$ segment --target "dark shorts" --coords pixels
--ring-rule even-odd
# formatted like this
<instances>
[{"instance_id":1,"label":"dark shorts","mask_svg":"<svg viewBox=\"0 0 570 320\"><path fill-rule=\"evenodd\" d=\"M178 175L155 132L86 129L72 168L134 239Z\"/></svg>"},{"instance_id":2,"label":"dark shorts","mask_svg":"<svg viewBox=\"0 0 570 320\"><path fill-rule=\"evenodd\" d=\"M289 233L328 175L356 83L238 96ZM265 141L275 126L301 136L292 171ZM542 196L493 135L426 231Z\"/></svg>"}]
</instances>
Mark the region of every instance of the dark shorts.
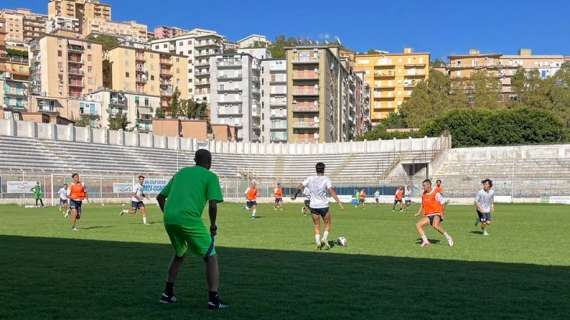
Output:
<instances>
[{"instance_id":1,"label":"dark shorts","mask_svg":"<svg viewBox=\"0 0 570 320\"><path fill-rule=\"evenodd\" d=\"M305 207L310 209L310 200L304 200L304 205Z\"/></svg>"},{"instance_id":2,"label":"dark shorts","mask_svg":"<svg viewBox=\"0 0 570 320\"><path fill-rule=\"evenodd\" d=\"M365 202L365 199L359 199L359 203L362 204L366 203Z\"/></svg>"},{"instance_id":3,"label":"dark shorts","mask_svg":"<svg viewBox=\"0 0 570 320\"><path fill-rule=\"evenodd\" d=\"M252 207L257 205L257 202L255 201L247 201L246 204L247 208L252 208Z\"/></svg>"},{"instance_id":4,"label":"dark shorts","mask_svg":"<svg viewBox=\"0 0 570 320\"><path fill-rule=\"evenodd\" d=\"M402 200L394 200L394 205L398 203L402 203Z\"/></svg>"},{"instance_id":5,"label":"dark shorts","mask_svg":"<svg viewBox=\"0 0 570 320\"><path fill-rule=\"evenodd\" d=\"M433 227L433 223L434 221L436 216L440 218L439 219L440 223L444 221L442 217L439 215L429 215L431 216L427 216L429 220L431 226L432 225Z\"/></svg>"},{"instance_id":6,"label":"dark shorts","mask_svg":"<svg viewBox=\"0 0 570 320\"><path fill-rule=\"evenodd\" d=\"M487 213L483 213L477 210L477 214L479 218L480 222L488 222L492 221L491 213L489 212Z\"/></svg>"},{"instance_id":7,"label":"dark shorts","mask_svg":"<svg viewBox=\"0 0 570 320\"><path fill-rule=\"evenodd\" d=\"M275 200L275 204L278 204L283 202L283 201L282 197L276 197Z\"/></svg>"},{"instance_id":8,"label":"dark shorts","mask_svg":"<svg viewBox=\"0 0 570 320\"><path fill-rule=\"evenodd\" d=\"M72 209L76 209L77 213L77 219L80 219L81 211L82 201L78 201L71 199L69 199L70 204L70 208Z\"/></svg>"},{"instance_id":9,"label":"dark shorts","mask_svg":"<svg viewBox=\"0 0 570 320\"><path fill-rule=\"evenodd\" d=\"M68 204L68 200L66 199L60 199L60 206L66 205Z\"/></svg>"},{"instance_id":10,"label":"dark shorts","mask_svg":"<svg viewBox=\"0 0 570 320\"><path fill-rule=\"evenodd\" d=\"M405 202L406 204L410 204L412 201L410 199L406 199Z\"/></svg>"},{"instance_id":11,"label":"dark shorts","mask_svg":"<svg viewBox=\"0 0 570 320\"><path fill-rule=\"evenodd\" d=\"M322 217L325 217L329 212L329 208L327 207L325 208L309 208L312 214L314 215L318 215Z\"/></svg>"},{"instance_id":12,"label":"dark shorts","mask_svg":"<svg viewBox=\"0 0 570 320\"><path fill-rule=\"evenodd\" d=\"M133 209L137 210L145 207L144 203L142 202L144 201L131 201L131 205Z\"/></svg>"}]
</instances>

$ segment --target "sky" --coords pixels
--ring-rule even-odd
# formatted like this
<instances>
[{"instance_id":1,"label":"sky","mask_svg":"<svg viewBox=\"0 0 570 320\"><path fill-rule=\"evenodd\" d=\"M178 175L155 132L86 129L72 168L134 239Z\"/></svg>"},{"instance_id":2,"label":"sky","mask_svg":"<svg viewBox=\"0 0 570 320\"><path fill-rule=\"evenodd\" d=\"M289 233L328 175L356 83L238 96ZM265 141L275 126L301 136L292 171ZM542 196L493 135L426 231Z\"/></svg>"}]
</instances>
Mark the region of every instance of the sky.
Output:
<instances>
[{"instance_id":1,"label":"sky","mask_svg":"<svg viewBox=\"0 0 570 320\"><path fill-rule=\"evenodd\" d=\"M372 48L400 53L404 47L410 47L417 51L431 52L432 60L466 52L471 48L476 48L483 52L496 52L515 55L519 48L531 48L535 54L559 54L570 55L570 0L480 0L476 1L462 0L362 0L358 1L314 0L263 1L245 0L188 0L184 1L164 0L157 1L133 0L102 0L112 5L113 21L135 20L148 25L150 30L159 25L169 25L190 29L196 27L212 29L234 41L253 33L265 35L271 39L278 35L303 37L321 41L339 38L344 46L357 51L365 51ZM26 7L41 13L47 13L47 0L1 0L0 8Z\"/></svg>"}]
</instances>

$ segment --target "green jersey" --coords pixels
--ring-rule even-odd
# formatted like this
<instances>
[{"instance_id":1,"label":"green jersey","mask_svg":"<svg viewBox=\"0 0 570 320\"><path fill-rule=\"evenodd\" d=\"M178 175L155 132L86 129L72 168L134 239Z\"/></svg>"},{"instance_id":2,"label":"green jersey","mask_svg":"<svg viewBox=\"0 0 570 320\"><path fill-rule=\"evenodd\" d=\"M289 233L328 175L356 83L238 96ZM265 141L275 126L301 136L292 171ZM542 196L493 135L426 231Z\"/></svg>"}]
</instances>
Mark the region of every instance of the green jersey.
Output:
<instances>
[{"instance_id":1,"label":"green jersey","mask_svg":"<svg viewBox=\"0 0 570 320\"><path fill-rule=\"evenodd\" d=\"M41 186L37 185L31 189L31 190L35 198L39 199L43 197L43 192Z\"/></svg>"},{"instance_id":2,"label":"green jersey","mask_svg":"<svg viewBox=\"0 0 570 320\"><path fill-rule=\"evenodd\" d=\"M206 203L210 200L214 200L218 202L222 202L223 198L220 186L219 179L216 174L201 166L185 167L175 174L160 193L167 198L165 206L164 221L165 224L185 225L192 225L197 222L202 223L201 217Z\"/></svg>"}]
</instances>

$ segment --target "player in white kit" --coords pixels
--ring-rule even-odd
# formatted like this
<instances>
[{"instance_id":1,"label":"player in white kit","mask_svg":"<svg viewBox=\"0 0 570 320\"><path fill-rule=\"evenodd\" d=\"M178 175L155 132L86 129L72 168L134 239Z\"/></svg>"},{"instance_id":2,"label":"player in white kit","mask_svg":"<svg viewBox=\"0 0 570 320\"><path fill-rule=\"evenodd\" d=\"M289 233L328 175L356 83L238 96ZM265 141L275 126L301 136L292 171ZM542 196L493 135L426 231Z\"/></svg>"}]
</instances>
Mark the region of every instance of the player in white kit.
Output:
<instances>
[{"instance_id":1,"label":"player in white kit","mask_svg":"<svg viewBox=\"0 0 570 320\"><path fill-rule=\"evenodd\" d=\"M147 220L145 206L143 200L146 197L144 193L144 183L145 177L141 175L138 178L138 183L133 184L133 193L131 199L131 207L129 210L123 209L120 214L121 216L127 213L132 214L136 214L137 210L141 212L143 224L147 225L149 224Z\"/></svg>"}]
</instances>

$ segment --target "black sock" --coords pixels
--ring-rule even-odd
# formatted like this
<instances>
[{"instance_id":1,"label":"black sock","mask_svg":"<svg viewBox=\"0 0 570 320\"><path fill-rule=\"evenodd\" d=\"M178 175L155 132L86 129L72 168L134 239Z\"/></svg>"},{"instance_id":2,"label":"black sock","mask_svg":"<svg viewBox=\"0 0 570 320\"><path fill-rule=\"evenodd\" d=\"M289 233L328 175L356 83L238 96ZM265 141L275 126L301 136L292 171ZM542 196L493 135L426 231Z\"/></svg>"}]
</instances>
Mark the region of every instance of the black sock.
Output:
<instances>
[{"instance_id":1,"label":"black sock","mask_svg":"<svg viewBox=\"0 0 570 320\"><path fill-rule=\"evenodd\" d=\"M166 282L165 286L164 293L169 296L173 296L174 294L174 283L172 282Z\"/></svg>"},{"instance_id":2,"label":"black sock","mask_svg":"<svg viewBox=\"0 0 570 320\"><path fill-rule=\"evenodd\" d=\"M216 291L209 291L209 301L213 302L217 302L219 298L218 292Z\"/></svg>"}]
</instances>

